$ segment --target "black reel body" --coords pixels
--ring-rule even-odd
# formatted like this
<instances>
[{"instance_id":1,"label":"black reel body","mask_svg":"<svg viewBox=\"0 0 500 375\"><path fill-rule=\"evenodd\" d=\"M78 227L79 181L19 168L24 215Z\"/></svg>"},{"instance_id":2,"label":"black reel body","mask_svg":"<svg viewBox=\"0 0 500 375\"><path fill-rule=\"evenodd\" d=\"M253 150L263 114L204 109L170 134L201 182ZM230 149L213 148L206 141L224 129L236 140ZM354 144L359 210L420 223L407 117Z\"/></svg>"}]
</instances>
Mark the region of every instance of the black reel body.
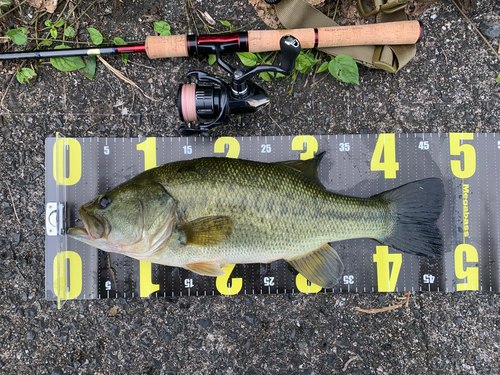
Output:
<instances>
[{"instance_id":1,"label":"black reel body","mask_svg":"<svg viewBox=\"0 0 500 375\"><path fill-rule=\"evenodd\" d=\"M188 73L187 77L196 76L198 84L180 84L178 92L178 109L181 120L188 122L199 122L198 128L190 128L184 125L178 130L182 136L198 134L206 131L216 126L229 124L230 115L241 115L253 113L261 109L271 101L268 94L259 86L248 79L262 72L272 72L290 75L294 68L296 58L300 52L300 42L294 37L288 35L281 38L280 43L282 54L282 62L280 66L264 65L242 70L233 68L221 59L219 46L215 46L217 62L226 70L231 73L231 82L227 83L223 79L211 76L201 71L192 71Z\"/></svg>"}]
</instances>

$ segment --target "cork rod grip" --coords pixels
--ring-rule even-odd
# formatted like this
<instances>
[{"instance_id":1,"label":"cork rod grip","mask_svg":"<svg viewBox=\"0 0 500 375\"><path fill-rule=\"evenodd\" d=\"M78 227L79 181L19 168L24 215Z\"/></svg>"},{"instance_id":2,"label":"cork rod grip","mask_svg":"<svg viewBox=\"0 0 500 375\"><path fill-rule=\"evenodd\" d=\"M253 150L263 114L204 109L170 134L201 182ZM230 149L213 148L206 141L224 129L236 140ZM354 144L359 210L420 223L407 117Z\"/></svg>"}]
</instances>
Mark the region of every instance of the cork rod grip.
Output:
<instances>
[{"instance_id":1,"label":"cork rod grip","mask_svg":"<svg viewBox=\"0 0 500 375\"><path fill-rule=\"evenodd\" d=\"M351 46L366 45L393 45L414 44L419 41L422 32L422 28L419 21L401 21L377 24L318 28L317 45L318 48L327 47ZM270 30L254 31L248 31L249 48L249 52L257 52L274 51L279 50L279 44L280 38L284 35L292 35L300 41L302 48L311 48L315 47L316 38L314 29L310 28L308 29Z\"/></svg>"},{"instance_id":2,"label":"cork rod grip","mask_svg":"<svg viewBox=\"0 0 500 375\"><path fill-rule=\"evenodd\" d=\"M187 35L172 35L170 36L148 36L145 43L146 51L147 56L151 59L159 58L174 57L188 57L187 42Z\"/></svg>"}]
</instances>

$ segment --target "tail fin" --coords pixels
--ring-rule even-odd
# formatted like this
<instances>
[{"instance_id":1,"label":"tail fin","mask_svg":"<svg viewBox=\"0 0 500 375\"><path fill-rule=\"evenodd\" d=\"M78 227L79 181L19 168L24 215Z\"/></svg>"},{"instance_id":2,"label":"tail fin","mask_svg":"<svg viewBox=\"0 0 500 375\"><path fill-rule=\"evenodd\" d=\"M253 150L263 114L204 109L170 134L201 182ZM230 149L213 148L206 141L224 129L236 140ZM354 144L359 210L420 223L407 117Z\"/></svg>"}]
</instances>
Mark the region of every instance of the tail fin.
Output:
<instances>
[{"instance_id":1,"label":"tail fin","mask_svg":"<svg viewBox=\"0 0 500 375\"><path fill-rule=\"evenodd\" d=\"M380 194L374 197L389 201L388 206L391 214L386 235L378 240L387 245L406 253L433 258L440 258L443 254L443 240L437 222L443 209L445 194L442 180L438 178L429 178L409 183L389 191Z\"/></svg>"}]
</instances>

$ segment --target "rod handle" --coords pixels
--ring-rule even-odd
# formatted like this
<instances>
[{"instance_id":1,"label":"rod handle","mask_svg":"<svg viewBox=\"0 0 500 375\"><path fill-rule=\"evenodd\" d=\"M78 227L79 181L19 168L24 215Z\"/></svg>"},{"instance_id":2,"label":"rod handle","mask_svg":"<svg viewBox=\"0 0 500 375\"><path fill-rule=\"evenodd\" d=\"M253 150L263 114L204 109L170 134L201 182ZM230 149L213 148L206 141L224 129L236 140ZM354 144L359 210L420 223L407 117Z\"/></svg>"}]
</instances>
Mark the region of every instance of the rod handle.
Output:
<instances>
[{"instance_id":1,"label":"rod handle","mask_svg":"<svg viewBox=\"0 0 500 375\"><path fill-rule=\"evenodd\" d=\"M265 52L279 50L279 42L282 36L289 34L297 38L304 49L313 48L371 45L395 45L414 44L420 40L422 33L422 24L418 21L400 21L375 24L347 26L324 27L315 29L311 28L303 29L267 30L260 30L248 31L249 52Z\"/></svg>"},{"instance_id":2,"label":"rod handle","mask_svg":"<svg viewBox=\"0 0 500 375\"><path fill-rule=\"evenodd\" d=\"M291 35L298 39L302 48L313 48L370 45L395 45L414 44L420 40L422 33L422 26L420 22L416 21L403 21L364 25L326 27L316 28L273 30L258 30L248 31L248 52L264 52L280 50L280 38L286 35ZM149 58L188 57L187 35L172 35L170 36L150 36L146 38L145 48Z\"/></svg>"},{"instance_id":3,"label":"rod handle","mask_svg":"<svg viewBox=\"0 0 500 375\"><path fill-rule=\"evenodd\" d=\"M145 41L146 51L147 56L151 59L173 57L188 57L187 42L187 35L171 35L169 36L148 36Z\"/></svg>"}]
</instances>

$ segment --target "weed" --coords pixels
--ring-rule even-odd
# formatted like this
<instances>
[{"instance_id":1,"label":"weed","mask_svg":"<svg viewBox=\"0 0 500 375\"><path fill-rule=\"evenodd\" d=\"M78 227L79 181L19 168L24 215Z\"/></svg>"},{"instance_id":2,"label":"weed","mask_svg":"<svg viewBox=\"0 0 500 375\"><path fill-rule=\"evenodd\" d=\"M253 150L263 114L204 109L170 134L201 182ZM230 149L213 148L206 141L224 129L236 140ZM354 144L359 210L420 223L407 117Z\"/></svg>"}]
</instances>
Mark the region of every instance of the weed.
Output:
<instances>
[{"instance_id":1,"label":"weed","mask_svg":"<svg viewBox=\"0 0 500 375\"><path fill-rule=\"evenodd\" d=\"M29 68L22 68L21 70L17 71L16 76L17 80L22 84L24 81L25 79L28 84L29 84L29 78L36 76L38 75L31 69Z\"/></svg>"},{"instance_id":2,"label":"weed","mask_svg":"<svg viewBox=\"0 0 500 375\"><path fill-rule=\"evenodd\" d=\"M43 22L43 28L38 29L38 24L42 24L42 21L46 13L38 14L27 27L20 27L16 29L8 30L6 34L15 45L25 45L30 41L36 41L36 50L41 46L51 46L54 42L61 43L53 48L55 49L66 49L71 48L66 43L84 43L86 42L74 42L67 39L75 38L76 32L73 26L94 4L95 0L90 6L86 8L78 18L73 14L80 3L76 4L69 12L65 12L69 2L67 0L59 16L55 20L47 19ZM86 62L79 56L62 57L50 58L50 62L56 69L67 72L69 71L80 70L87 78L92 79L96 70L96 56L89 56ZM98 46L105 42L110 44L111 42L105 39L99 30L93 28L87 28L91 42L87 43ZM36 74L32 69L24 68L15 73L19 82L29 82L29 78L36 76ZM170 35L170 26L164 20L154 24L156 30L160 29L160 35ZM9 13L26 1L24 0L17 6L6 13L2 14L1 9L8 5L12 5L12 0L0 0L0 18ZM122 46L127 44L123 39L117 37L111 41L116 45ZM42 38L36 37L28 37L29 33L33 33L33 28L36 35L40 32L44 34ZM125 66L128 60L128 54L124 54L120 56ZM72 17L73 23L69 22ZM62 16L67 13L65 17Z\"/></svg>"},{"instance_id":3,"label":"weed","mask_svg":"<svg viewBox=\"0 0 500 375\"><path fill-rule=\"evenodd\" d=\"M170 26L167 22L163 21L159 21L153 23L155 31L161 36L167 36L171 35Z\"/></svg>"},{"instance_id":4,"label":"weed","mask_svg":"<svg viewBox=\"0 0 500 375\"><path fill-rule=\"evenodd\" d=\"M228 27L230 32L232 32L236 30L237 30L237 28L232 26L232 25L229 21L225 20L219 20L220 23L225 26Z\"/></svg>"},{"instance_id":5,"label":"weed","mask_svg":"<svg viewBox=\"0 0 500 375\"><path fill-rule=\"evenodd\" d=\"M13 43L17 45L24 45L27 41L28 37L27 39L28 29L25 27L21 27L17 29L12 29L8 31L7 31L6 35L9 36Z\"/></svg>"},{"instance_id":6,"label":"weed","mask_svg":"<svg viewBox=\"0 0 500 375\"><path fill-rule=\"evenodd\" d=\"M332 57L330 62L323 62L315 72L318 73L328 70L331 75L337 79L346 83L350 83L359 84L359 74L356 62L350 56L344 55L340 55ZM292 79L292 86L295 81L298 73L308 74L321 60L309 50L302 50L295 61L295 68L291 75ZM270 54L260 53L255 54L249 52L237 53L241 62L246 66L254 66L257 64L272 64L267 60ZM264 72L259 75L264 81L270 81L271 77L275 77L274 73L268 73ZM282 74L276 74L276 78L284 77Z\"/></svg>"}]
</instances>

